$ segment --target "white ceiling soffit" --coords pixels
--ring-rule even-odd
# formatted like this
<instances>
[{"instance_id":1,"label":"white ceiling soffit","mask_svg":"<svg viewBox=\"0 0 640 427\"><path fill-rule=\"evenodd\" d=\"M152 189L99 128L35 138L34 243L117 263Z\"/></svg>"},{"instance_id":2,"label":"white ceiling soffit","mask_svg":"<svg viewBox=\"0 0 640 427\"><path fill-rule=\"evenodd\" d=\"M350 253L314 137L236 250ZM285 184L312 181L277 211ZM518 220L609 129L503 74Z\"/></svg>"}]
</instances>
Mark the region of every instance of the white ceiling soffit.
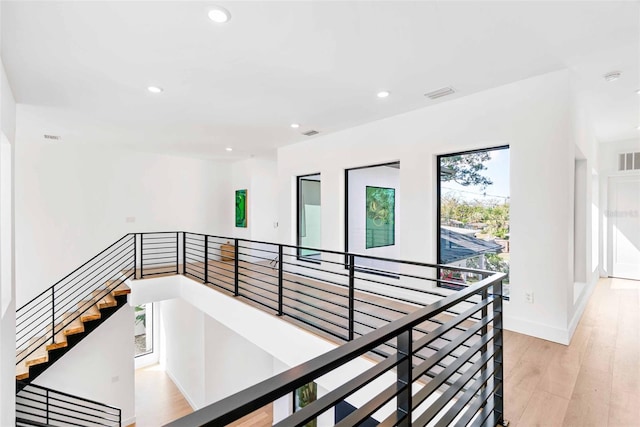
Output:
<instances>
[{"instance_id":1,"label":"white ceiling soffit","mask_svg":"<svg viewBox=\"0 0 640 427\"><path fill-rule=\"evenodd\" d=\"M34 134L56 133L67 143L109 144L137 149L218 158L239 158L307 139L302 133L314 129L323 134L452 99L558 69L573 69L578 87L589 109L598 139L603 141L637 137L638 103L639 4L634 1L448 1L299 1L215 2L229 10L233 18L225 25L216 25L206 18L211 2L181 1L4 1L2 17L3 59L18 102L44 108L32 113ZM448 86L455 87L456 93L433 101L423 94ZM601 76L611 70L623 70L622 79L607 84ZM145 89L154 84L165 91L154 95ZM383 89L392 92L388 98L378 99L375 94ZM300 123L300 129L291 129L290 123Z\"/></svg>"}]
</instances>

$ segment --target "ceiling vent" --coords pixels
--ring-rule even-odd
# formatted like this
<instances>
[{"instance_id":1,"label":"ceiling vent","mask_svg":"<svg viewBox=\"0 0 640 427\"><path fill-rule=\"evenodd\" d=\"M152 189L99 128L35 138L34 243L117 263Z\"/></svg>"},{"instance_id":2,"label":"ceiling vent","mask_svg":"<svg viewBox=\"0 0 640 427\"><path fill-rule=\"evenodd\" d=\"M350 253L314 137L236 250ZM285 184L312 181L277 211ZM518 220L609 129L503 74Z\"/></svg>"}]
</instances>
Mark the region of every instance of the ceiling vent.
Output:
<instances>
[{"instance_id":1,"label":"ceiling vent","mask_svg":"<svg viewBox=\"0 0 640 427\"><path fill-rule=\"evenodd\" d=\"M44 134L44 139L49 140L54 140L56 141L61 140L61 136L56 135Z\"/></svg>"},{"instance_id":2,"label":"ceiling vent","mask_svg":"<svg viewBox=\"0 0 640 427\"><path fill-rule=\"evenodd\" d=\"M309 136L313 136L319 134L319 132L315 130L310 130L306 132L301 133L303 134L301 135Z\"/></svg>"},{"instance_id":3,"label":"ceiling vent","mask_svg":"<svg viewBox=\"0 0 640 427\"><path fill-rule=\"evenodd\" d=\"M640 152L636 152L634 153L623 153L619 154L618 167L618 171L640 170Z\"/></svg>"},{"instance_id":4,"label":"ceiling vent","mask_svg":"<svg viewBox=\"0 0 640 427\"><path fill-rule=\"evenodd\" d=\"M425 96L431 99L436 99L453 94L457 91L452 87L445 87L425 94L424 96Z\"/></svg>"}]
</instances>

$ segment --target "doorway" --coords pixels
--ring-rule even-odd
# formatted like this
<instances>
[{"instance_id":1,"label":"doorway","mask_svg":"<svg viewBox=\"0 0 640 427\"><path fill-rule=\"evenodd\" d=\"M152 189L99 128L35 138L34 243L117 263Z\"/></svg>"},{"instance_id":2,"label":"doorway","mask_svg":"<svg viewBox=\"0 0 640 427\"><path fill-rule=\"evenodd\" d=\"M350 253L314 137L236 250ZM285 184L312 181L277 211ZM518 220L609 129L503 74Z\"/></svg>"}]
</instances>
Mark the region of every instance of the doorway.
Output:
<instances>
[{"instance_id":1,"label":"doorway","mask_svg":"<svg viewBox=\"0 0 640 427\"><path fill-rule=\"evenodd\" d=\"M608 225L609 245L610 249L609 254L610 276L634 280L640 280L640 175L631 175L629 176L618 176L609 178Z\"/></svg>"}]
</instances>

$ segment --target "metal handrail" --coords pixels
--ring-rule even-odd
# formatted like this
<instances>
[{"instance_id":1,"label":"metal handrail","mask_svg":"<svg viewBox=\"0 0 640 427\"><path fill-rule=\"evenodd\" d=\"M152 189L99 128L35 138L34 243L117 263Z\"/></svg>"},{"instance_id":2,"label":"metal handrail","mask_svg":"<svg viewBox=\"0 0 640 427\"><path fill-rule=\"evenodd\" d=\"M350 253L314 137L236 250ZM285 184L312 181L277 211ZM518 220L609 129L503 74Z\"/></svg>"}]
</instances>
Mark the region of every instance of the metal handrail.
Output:
<instances>
[{"instance_id":1,"label":"metal handrail","mask_svg":"<svg viewBox=\"0 0 640 427\"><path fill-rule=\"evenodd\" d=\"M24 424L35 425L63 425L94 426L98 425L107 426L121 426L122 418L122 412L120 408L68 393L33 384L29 384L16 395L16 405L17 421Z\"/></svg>"},{"instance_id":2,"label":"metal handrail","mask_svg":"<svg viewBox=\"0 0 640 427\"><path fill-rule=\"evenodd\" d=\"M166 425L172 427L203 426L218 426L225 425L238 419L300 387L369 352L377 347L441 313L474 295L495 285L500 286L505 274L496 272L489 277L441 300L347 343L327 353L295 367L215 403ZM302 416L298 416L295 422L287 423L282 425L298 425ZM322 407L314 412L319 413L327 408Z\"/></svg>"}]
</instances>

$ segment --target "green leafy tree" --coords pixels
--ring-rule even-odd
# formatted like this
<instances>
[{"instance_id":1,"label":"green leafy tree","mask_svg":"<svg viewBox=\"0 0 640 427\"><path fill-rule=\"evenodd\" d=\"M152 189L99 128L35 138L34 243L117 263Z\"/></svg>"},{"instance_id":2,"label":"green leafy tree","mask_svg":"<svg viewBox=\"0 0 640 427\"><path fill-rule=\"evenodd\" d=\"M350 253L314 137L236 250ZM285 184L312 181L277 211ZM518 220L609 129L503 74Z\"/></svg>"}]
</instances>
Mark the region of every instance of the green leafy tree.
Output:
<instances>
[{"instance_id":1,"label":"green leafy tree","mask_svg":"<svg viewBox=\"0 0 640 427\"><path fill-rule=\"evenodd\" d=\"M477 186L483 189L494 183L487 177L481 173L487 169L485 163L491 159L490 152L478 152L474 153L442 157L440 165L441 169L441 180L444 182L453 181L464 186Z\"/></svg>"}]
</instances>

